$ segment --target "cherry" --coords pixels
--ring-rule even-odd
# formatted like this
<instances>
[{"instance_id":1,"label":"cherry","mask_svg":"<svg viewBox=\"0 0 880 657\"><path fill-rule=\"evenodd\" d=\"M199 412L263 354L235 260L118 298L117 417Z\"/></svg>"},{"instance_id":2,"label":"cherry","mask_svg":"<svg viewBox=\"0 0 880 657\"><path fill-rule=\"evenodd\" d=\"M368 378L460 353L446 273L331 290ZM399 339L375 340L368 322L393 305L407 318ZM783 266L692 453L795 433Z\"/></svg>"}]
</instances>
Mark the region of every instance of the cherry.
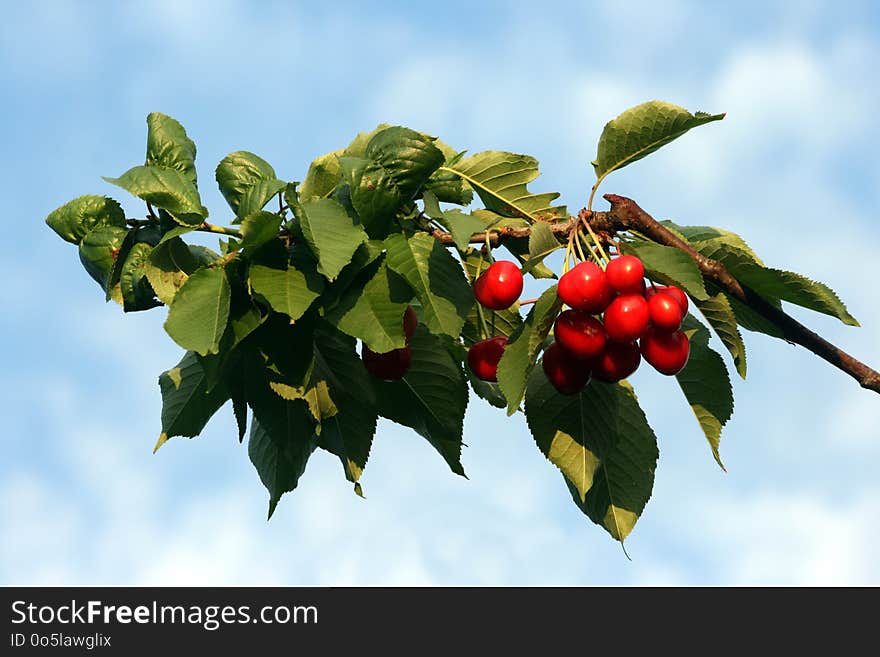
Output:
<instances>
[{"instance_id":1,"label":"cherry","mask_svg":"<svg viewBox=\"0 0 880 657\"><path fill-rule=\"evenodd\" d=\"M652 295L648 301L648 306L650 321L654 327L665 332L673 332L678 330L681 326L684 314L681 306L674 296L666 292L660 292Z\"/></svg>"},{"instance_id":2,"label":"cherry","mask_svg":"<svg viewBox=\"0 0 880 657\"><path fill-rule=\"evenodd\" d=\"M367 371L374 377L391 381L401 379L412 365L412 354L409 347L395 349L386 353L376 353L364 344L362 350L362 360Z\"/></svg>"},{"instance_id":3,"label":"cherry","mask_svg":"<svg viewBox=\"0 0 880 657\"><path fill-rule=\"evenodd\" d=\"M511 261L497 261L478 277L474 285L474 292L477 300L483 307L494 310L502 310L510 307L519 297L523 289L523 276L518 266Z\"/></svg>"},{"instance_id":4,"label":"cherry","mask_svg":"<svg viewBox=\"0 0 880 657\"><path fill-rule=\"evenodd\" d=\"M605 311L604 319L606 332L611 340L618 342L629 342L639 338L644 333L649 321L648 303L642 295L630 294L616 297Z\"/></svg>"},{"instance_id":5,"label":"cherry","mask_svg":"<svg viewBox=\"0 0 880 657\"><path fill-rule=\"evenodd\" d=\"M689 304L686 294L679 288L675 286L652 286L647 289L645 295L648 299L661 292L672 295L677 300L681 306L683 315L686 315L688 310Z\"/></svg>"},{"instance_id":6,"label":"cherry","mask_svg":"<svg viewBox=\"0 0 880 657\"><path fill-rule=\"evenodd\" d=\"M600 313L607 307L613 296L613 292L608 283L605 273L595 264L591 262L581 262L561 277L557 290L558 297L567 305L574 309L594 314Z\"/></svg>"},{"instance_id":7,"label":"cherry","mask_svg":"<svg viewBox=\"0 0 880 657\"><path fill-rule=\"evenodd\" d=\"M403 316L403 325L405 337L407 341L412 337L416 330L418 325L418 318L416 313L412 306L408 305Z\"/></svg>"},{"instance_id":8,"label":"cherry","mask_svg":"<svg viewBox=\"0 0 880 657\"><path fill-rule=\"evenodd\" d=\"M593 362L593 377L607 383L615 383L628 377L637 370L641 361L639 346L633 342L622 343L618 342L608 342L602 354Z\"/></svg>"},{"instance_id":9,"label":"cherry","mask_svg":"<svg viewBox=\"0 0 880 657\"><path fill-rule=\"evenodd\" d=\"M684 368L688 360L690 348L688 337L681 331L671 333L660 331L651 326L640 341L640 350L645 359L658 371L666 375L675 375Z\"/></svg>"},{"instance_id":10,"label":"cherry","mask_svg":"<svg viewBox=\"0 0 880 657\"><path fill-rule=\"evenodd\" d=\"M634 255L624 255L611 260L608 264L605 271L609 286L619 294L642 294L645 288L644 283L644 267L642 261Z\"/></svg>"},{"instance_id":11,"label":"cherry","mask_svg":"<svg viewBox=\"0 0 880 657\"><path fill-rule=\"evenodd\" d=\"M543 370L548 379L558 392L567 395L575 394L584 388L589 382L591 374L589 365L572 357L558 342L553 342L544 352L542 363Z\"/></svg>"},{"instance_id":12,"label":"cherry","mask_svg":"<svg viewBox=\"0 0 880 657\"><path fill-rule=\"evenodd\" d=\"M473 373L479 378L485 381L497 382L497 366L502 356L508 340L506 336L499 336L474 343L468 351L468 364Z\"/></svg>"},{"instance_id":13,"label":"cherry","mask_svg":"<svg viewBox=\"0 0 880 657\"><path fill-rule=\"evenodd\" d=\"M554 335L558 343L575 357L582 359L592 359L601 353L605 345L607 337L604 326L601 322L585 312L576 310L566 310L557 317L554 329Z\"/></svg>"}]
</instances>

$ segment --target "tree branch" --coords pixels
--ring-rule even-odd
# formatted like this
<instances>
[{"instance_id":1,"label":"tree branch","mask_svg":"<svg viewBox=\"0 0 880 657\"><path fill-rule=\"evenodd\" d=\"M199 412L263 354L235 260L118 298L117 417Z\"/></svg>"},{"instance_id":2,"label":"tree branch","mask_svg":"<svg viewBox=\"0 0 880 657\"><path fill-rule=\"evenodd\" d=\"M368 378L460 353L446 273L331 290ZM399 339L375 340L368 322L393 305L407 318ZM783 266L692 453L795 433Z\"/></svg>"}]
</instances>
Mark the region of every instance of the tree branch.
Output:
<instances>
[{"instance_id":1,"label":"tree branch","mask_svg":"<svg viewBox=\"0 0 880 657\"><path fill-rule=\"evenodd\" d=\"M658 222L629 198L607 193L604 198L611 203L611 210L606 212L581 211L577 217L565 222L551 224L551 231L563 241L582 221L588 223L601 239L608 239L617 232L633 230L660 244L676 248L686 252L695 262L705 279L712 282L781 329L785 340L800 345L854 378L864 388L880 393L880 373L863 363L826 340L737 280L722 263L704 256ZM490 230L489 243L495 247L512 238L527 238L531 232L530 227L501 227ZM443 244L452 245L455 241L450 233L435 229L431 234ZM486 233L472 235L469 242L473 244L485 244Z\"/></svg>"},{"instance_id":2,"label":"tree branch","mask_svg":"<svg viewBox=\"0 0 880 657\"><path fill-rule=\"evenodd\" d=\"M596 230L612 233L622 230L635 230L658 243L685 251L694 260L704 277L779 327L787 341L800 345L854 378L862 387L880 393L880 373L850 355L818 335L741 283L729 272L723 264L700 254L648 214L634 200L611 194L607 194L603 197L611 203L611 212L582 214Z\"/></svg>"}]
</instances>

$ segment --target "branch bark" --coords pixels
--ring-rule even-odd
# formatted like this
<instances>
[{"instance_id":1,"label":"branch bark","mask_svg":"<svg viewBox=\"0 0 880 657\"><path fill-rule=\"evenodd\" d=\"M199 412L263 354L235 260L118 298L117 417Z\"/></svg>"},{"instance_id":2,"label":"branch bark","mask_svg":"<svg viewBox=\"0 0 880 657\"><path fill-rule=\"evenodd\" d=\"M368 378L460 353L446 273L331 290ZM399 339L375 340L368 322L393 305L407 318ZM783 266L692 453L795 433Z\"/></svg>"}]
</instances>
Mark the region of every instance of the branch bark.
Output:
<instances>
[{"instance_id":1,"label":"branch bark","mask_svg":"<svg viewBox=\"0 0 880 657\"><path fill-rule=\"evenodd\" d=\"M606 212L592 212L582 209L577 218L551 225L551 229L559 238L564 238L584 220L601 236L611 236L620 231L634 230L658 243L685 251L694 261L704 277L782 329L784 339L805 348L855 379L863 388L880 393L880 373L823 338L737 280L721 262L703 256L653 218L631 199L613 194L607 194L603 197L611 203L611 210ZM529 237L530 227L517 228L501 228L490 231L489 241L492 246L500 245L505 239ZM436 230L433 234L442 244L455 244L452 235L444 231ZM473 235L470 242L476 244L486 243L486 235L481 233Z\"/></svg>"}]
</instances>

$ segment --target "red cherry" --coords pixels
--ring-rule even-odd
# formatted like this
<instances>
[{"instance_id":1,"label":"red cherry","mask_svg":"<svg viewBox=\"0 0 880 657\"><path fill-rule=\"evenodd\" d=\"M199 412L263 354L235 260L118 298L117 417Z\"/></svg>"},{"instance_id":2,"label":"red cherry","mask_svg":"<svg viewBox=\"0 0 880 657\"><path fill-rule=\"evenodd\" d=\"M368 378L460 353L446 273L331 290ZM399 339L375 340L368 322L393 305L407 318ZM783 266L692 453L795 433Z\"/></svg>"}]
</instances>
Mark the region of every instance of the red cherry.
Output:
<instances>
[{"instance_id":1,"label":"red cherry","mask_svg":"<svg viewBox=\"0 0 880 657\"><path fill-rule=\"evenodd\" d=\"M666 375L674 375L681 371L685 366L688 360L690 348L688 337L681 331L670 333L660 331L653 327L650 327L640 342L641 353L649 363L658 371Z\"/></svg>"},{"instance_id":2,"label":"red cherry","mask_svg":"<svg viewBox=\"0 0 880 657\"><path fill-rule=\"evenodd\" d=\"M634 255L624 255L611 260L608 264L605 271L609 286L619 294L642 294L645 288L644 283L644 267L642 261Z\"/></svg>"},{"instance_id":3,"label":"red cherry","mask_svg":"<svg viewBox=\"0 0 880 657\"><path fill-rule=\"evenodd\" d=\"M557 290L558 296L565 304L576 310L584 311L593 314L601 313L608 305L612 298L613 292L608 284L605 273L594 262L582 262L561 277Z\"/></svg>"},{"instance_id":4,"label":"red cherry","mask_svg":"<svg viewBox=\"0 0 880 657\"><path fill-rule=\"evenodd\" d=\"M474 343L468 351L468 364L473 373L479 378L485 381L497 382L497 366L502 356L508 340L504 335Z\"/></svg>"},{"instance_id":5,"label":"red cherry","mask_svg":"<svg viewBox=\"0 0 880 657\"><path fill-rule=\"evenodd\" d=\"M628 342L638 339L644 332L648 324L649 318L648 303L642 295L630 294L616 297L607 308L604 317L605 329L610 339L617 342Z\"/></svg>"},{"instance_id":6,"label":"red cherry","mask_svg":"<svg viewBox=\"0 0 880 657\"><path fill-rule=\"evenodd\" d=\"M408 305L403 316L403 325L405 337L407 341L412 337L416 330L418 325L418 318L416 313L412 306Z\"/></svg>"},{"instance_id":7,"label":"red cherry","mask_svg":"<svg viewBox=\"0 0 880 657\"><path fill-rule=\"evenodd\" d=\"M681 326L684 315L681 306L674 296L666 292L661 292L653 295L648 301L648 305L650 321L656 329L666 332L673 332L678 330Z\"/></svg>"},{"instance_id":8,"label":"red cherry","mask_svg":"<svg viewBox=\"0 0 880 657\"><path fill-rule=\"evenodd\" d=\"M675 286L652 286L647 288L645 296L649 299L656 294L662 292L672 295L681 306L682 308L683 315L686 315L688 310L689 304L686 294L679 288Z\"/></svg>"},{"instance_id":9,"label":"red cherry","mask_svg":"<svg viewBox=\"0 0 880 657\"><path fill-rule=\"evenodd\" d=\"M601 353L605 345L607 337L603 324L598 320L585 312L576 310L566 310L557 317L554 329L554 335L557 341L572 355L581 359L593 359Z\"/></svg>"},{"instance_id":10,"label":"red cherry","mask_svg":"<svg viewBox=\"0 0 880 657\"><path fill-rule=\"evenodd\" d=\"M558 342L553 342L544 352L542 363L543 370L548 379L558 392L567 395L575 394L581 390L590 382L590 367L585 363L572 357Z\"/></svg>"},{"instance_id":11,"label":"red cherry","mask_svg":"<svg viewBox=\"0 0 880 657\"><path fill-rule=\"evenodd\" d=\"M622 343L616 342L608 342L605 349L598 359L593 363L593 378L608 383L615 383L628 377L637 370L641 361L641 357L638 345L633 342Z\"/></svg>"},{"instance_id":12,"label":"red cherry","mask_svg":"<svg viewBox=\"0 0 880 657\"><path fill-rule=\"evenodd\" d=\"M367 371L374 377L391 381L401 379L412 365L412 354L409 347L395 349L386 353L376 353L364 344L362 350L362 360Z\"/></svg>"},{"instance_id":13,"label":"red cherry","mask_svg":"<svg viewBox=\"0 0 880 657\"><path fill-rule=\"evenodd\" d=\"M502 310L510 307L519 297L523 289L523 276L518 266L511 261L497 261L478 277L474 285L474 293L479 303L486 308L494 310Z\"/></svg>"}]
</instances>

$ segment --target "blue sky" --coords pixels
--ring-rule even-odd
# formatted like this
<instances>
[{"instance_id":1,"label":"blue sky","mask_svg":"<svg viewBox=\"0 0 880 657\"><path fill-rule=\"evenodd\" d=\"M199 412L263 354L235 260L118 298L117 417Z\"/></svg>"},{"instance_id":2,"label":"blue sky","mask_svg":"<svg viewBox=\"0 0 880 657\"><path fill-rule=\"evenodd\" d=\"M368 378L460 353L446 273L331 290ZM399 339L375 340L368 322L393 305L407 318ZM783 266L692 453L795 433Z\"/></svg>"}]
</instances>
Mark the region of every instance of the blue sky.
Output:
<instances>
[{"instance_id":1,"label":"blue sky","mask_svg":"<svg viewBox=\"0 0 880 657\"><path fill-rule=\"evenodd\" d=\"M224 408L197 440L176 439L153 457L161 401L156 376L179 359L179 350L162 331L165 310L124 316L80 269L75 251L43 226L46 213L80 193L113 193L133 217L143 209L99 178L120 173L143 159L146 113L160 110L181 120L197 143L203 198L219 223L227 210L212 181L215 164L228 152L244 148L264 156L286 179L301 179L310 160L380 122L401 123L439 136L459 148L522 151L539 157L543 174L535 189L560 191L572 210L583 205L592 180L589 163L604 122L631 105L653 98L729 115L606 180L604 190L632 196L657 217L725 227L741 233L769 263L821 279L839 292L864 328L847 328L826 317L794 312L827 337L871 364L880 364L878 293L871 268L880 245L876 220L880 191L877 62L880 57L880 12L873 2L687 3L517 3L333 3L317 10L306 3L234 2L6 2L0 36L2 206L7 247L0 263L4 368L0 374L0 410L6 424L0 474L0 584L880 584L880 482L880 400L805 351L749 333L750 380L734 382L737 410L721 441L728 474L719 471L676 385L644 368L633 380L661 444L654 496L627 544L632 562L573 506L558 472L539 454L521 418L508 419L473 400L467 414L464 461L470 480L454 477L426 442L408 430L382 423L363 481L368 500L354 497L334 458L317 453L296 493L285 497L271 522L265 523L266 496Z\"/></svg>"}]
</instances>

